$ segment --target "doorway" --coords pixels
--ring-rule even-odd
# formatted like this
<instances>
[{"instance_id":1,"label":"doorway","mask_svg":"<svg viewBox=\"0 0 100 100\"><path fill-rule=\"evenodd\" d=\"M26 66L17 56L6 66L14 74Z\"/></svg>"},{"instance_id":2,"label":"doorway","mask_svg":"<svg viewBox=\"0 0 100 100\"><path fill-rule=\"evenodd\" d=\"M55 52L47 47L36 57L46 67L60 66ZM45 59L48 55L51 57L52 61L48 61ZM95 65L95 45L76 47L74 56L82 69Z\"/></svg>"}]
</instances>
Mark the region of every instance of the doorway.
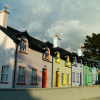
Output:
<instances>
[{"instance_id":1,"label":"doorway","mask_svg":"<svg viewBox=\"0 0 100 100\"><path fill-rule=\"evenodd\" d=\"M56 71L56 87L59 87L59 78L60 74L59 76L60 72L58 71Z\"/></svg>"},{"instance_id":2,"label":"doorway","mask_svg":"<svg viewBox=\"0 0 100 100\"><path fill-rule=\"evenodd\" d=\"M42 88L46 88L47 82L47 69L44 69L43 67L42 76Z\"/></svg>"}]
</instances>

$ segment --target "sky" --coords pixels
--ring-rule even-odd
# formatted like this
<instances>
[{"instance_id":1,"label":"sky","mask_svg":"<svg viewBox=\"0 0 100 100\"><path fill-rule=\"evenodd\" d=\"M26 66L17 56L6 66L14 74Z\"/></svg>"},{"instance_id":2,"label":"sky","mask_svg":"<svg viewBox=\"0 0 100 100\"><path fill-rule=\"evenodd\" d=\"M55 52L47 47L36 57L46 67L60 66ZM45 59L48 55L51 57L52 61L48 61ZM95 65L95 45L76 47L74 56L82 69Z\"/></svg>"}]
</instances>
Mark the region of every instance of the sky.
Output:
<instances>
[{"instance_id":1,"label":"sky","mask_svg":"<svg viewBox=\"0 0 100 100\"><path fill-rule=\"evenodd\" d=\"M44 42L48 41L52 43L53 43L53 37L57 34L61 40L60 45L60 47L71 52L77 52L80 46L84 46L84 43L87 35L92 36L92 33L96 33L96 34L100 33L100 0L0 0L0 10L3 10L3 6L6 6L8 11L10 12L8 19L8 26L9 26L18 30L22 32L27 30L27 31L29 35L38 39Z\"/></svg>"}]
</instances>

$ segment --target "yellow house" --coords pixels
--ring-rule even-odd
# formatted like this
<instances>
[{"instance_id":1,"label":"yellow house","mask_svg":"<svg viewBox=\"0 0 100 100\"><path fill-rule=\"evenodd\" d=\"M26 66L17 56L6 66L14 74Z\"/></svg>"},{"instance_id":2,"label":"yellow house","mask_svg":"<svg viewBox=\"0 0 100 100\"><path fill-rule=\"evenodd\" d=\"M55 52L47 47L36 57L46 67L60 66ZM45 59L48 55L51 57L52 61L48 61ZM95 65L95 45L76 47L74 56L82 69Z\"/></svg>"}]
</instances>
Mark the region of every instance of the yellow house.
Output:
<instances>
[{"instance_id":1,"label":"yellow house","mask_svg":"<svg viewBox=\"0 0 100 100\"><path fill-rule=\"evenodd\" d=\"M55 48L53 48L52 51L53 59L52 74L52 87L71 87L71 63L69 57L70 52L69 54L69 52L61 48L57 47Z\"/></svg>"}]
</instances>

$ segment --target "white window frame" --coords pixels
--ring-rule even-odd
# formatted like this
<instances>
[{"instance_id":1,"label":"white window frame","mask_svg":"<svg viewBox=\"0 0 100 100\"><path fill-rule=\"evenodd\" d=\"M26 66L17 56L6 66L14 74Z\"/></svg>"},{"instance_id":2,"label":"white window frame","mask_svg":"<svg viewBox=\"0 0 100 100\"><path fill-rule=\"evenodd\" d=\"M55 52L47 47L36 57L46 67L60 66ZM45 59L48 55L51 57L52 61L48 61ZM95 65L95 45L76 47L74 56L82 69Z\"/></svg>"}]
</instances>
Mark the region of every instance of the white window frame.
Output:
<instances>
[{"instance_id":1,"label":"white window frame","mask_svg":"<svg viewBox=\"0 0 100 100\"><path fill-rule=\"evenodd\" d=\"M9 65L5 65L5 66L2 66L3 70L2 75L2 82L8 82L8 78L9 70ZM8 67L8 73L6 69L6 73L4 73L4 67L7 69ZM3 76L5 75L6 79L6 81L3 80Z\"/></svg>"},{"instance_id":2,"label":"white window frame","mask_svg":"<svg viewBox=\"0 0 100 100\"><path fill-rule=\"evenodd\" d=\"M36 71L35 74L33 74L31 75L31 83L36 83L37 82L37 69L32 68L32 72L34 70ZM34 82L34 77L35 77L35 82ZM33 82L32 82L32 79L33 79ZM33 78L32 77L33 77Z\"/></svg>"},{"instance_id":3,"label":"white window frame","mask_svg":"<svg viewBox=\"0 0 100 100\"><path fill-rule=\"evenodd\" d=\"M19 68L21 68L21 73L19 73L19 71L18 71L18 83L24 83L24 79L25 79L25 67L21 67L20 65ZM21 76L24 76L23 82L22 82L21 78L22 78ZM22 70L24 68L24 73L22 73ZM20 79L19 79L19 76L20 76ZM20 70L20 69L19 69ZM19 81L20 80L20 81Z\"/></svg>"}]
</instances>

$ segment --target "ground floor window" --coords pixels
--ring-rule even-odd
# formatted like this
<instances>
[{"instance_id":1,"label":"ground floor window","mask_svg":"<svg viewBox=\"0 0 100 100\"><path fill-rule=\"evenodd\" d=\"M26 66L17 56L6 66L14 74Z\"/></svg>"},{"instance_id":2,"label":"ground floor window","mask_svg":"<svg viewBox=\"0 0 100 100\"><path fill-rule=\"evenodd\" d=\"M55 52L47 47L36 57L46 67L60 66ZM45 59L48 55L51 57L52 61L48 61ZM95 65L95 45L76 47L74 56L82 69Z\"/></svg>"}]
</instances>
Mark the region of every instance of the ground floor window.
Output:
<instances>
[{"instance_id":1,"label":"ground floor window","mask_svg":"<svg viewBox=\"0 0 100 100\"><path fill-rule=\"evenodd\" d=\"M70 84L70 74L67 74L67 84Z\"/></svg>"},{"instance_id":2,"label":"ground floor window","mask_svg":"<svg viewBox=\"0 0 100 100\"><path fill-rule=\"evenodd\" d=\"M73 72L72 75L73 82L75 82L75 72Z\"/></svg>"},{"instance_id":3,"label":"ground floor window","mask_svg":"<svg viewBox=\"0 0 100 100\"><path fill-rule=\"evenodd\" d=\"M7 64L6 66L2 66L2 75L1 82L8 82L8 78L9 70L9 66Z\"/></svg>"},{"instance_id":4,"label":"ground floor window","mask_svg":"<svg viewBox=\"0 0 100 100\"><path fill-rule=\"evenodd\" d=\"M18 83L25 83L25 77L26 67L23 67L19 66L19 70L18 77Z\"/></svg>"},{"instance_id":5,"label":"ground floor window","mask_svg":"<svg viewBox=\"0 0 100 100\"><path fill-rule=\"evenodd\" d=\"M37 69L32 69L32 74L31 79L31 83L37 83Z\"/></svg>"},{"instance_id":6,"label":"ground floor window","mask_svg":"<svg viewBox=\"0 0 100 100\"><path fill-rule=\"evenodd\" d=\"M66 74L62 73L62 84L65 84L65 75Z\"/></svg>"}]
</instances>

